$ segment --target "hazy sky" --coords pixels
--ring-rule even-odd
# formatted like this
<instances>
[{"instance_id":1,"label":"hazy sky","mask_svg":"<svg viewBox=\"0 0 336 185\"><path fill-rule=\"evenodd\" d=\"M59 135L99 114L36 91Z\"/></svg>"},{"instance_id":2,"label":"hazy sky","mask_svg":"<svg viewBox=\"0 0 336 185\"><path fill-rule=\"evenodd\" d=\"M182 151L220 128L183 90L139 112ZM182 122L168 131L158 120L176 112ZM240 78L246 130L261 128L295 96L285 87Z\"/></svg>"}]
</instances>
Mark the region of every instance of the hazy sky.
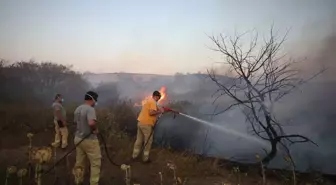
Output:
<instances>
[{"instance_id":1,"label":"hazy sky","mask_svg":"<svg viewBox=\"0 0 336 185\"><path fill-rule=\"evenodd\" d=\"M301 38L307 30L318 29L317 34L325 29L315 25L323 25L327 22L335 21L336 0L197 0L172 0L162 1L154 0L150 1L144 0L108 0L104 1L88 0L0 0L0 58L11 60L27 60L32 58L38 61L46 60L64 64L73 64L76 70L96 72L131 72L172 74L178 72L196 72L210 66L215 57L213 52L208 49L211 44L206 34L242 32L255 28L261 31L266 31L273 22L276 28L283 30L291 28L289 39L293 41Z\"/></svg>"}]
</instances>

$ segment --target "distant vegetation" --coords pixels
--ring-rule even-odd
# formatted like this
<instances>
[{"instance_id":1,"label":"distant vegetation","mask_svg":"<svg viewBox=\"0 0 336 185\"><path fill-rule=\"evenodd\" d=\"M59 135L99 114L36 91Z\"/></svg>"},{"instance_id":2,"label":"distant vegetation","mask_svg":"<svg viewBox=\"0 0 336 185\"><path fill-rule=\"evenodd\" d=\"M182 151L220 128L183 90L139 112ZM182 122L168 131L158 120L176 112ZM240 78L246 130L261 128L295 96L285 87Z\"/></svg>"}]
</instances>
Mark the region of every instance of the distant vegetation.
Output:
<instances>
[{"instance_id":1,"label":"distant vegetation","mask_svg":"<svg viewBox=\"0 0 336 185\"><path fill-rule=\"evenodd\" d=\"M0 180L4 180L5 167L11 165L26 166L27 159L26 152L22 153L22 147L27 145L27 133L32 132L38 139L34 139L34 145L37 141L39 146L46 146L52 141L53 129L52 114L50 106L56 93L60 93L64 95L70 134L75 131L72 123L74 108L82 102L85 92L92 89L99 92L99 105L97 109L99 128L106 138L108 147L112 148L114 159L125 161L129 158L136 132L136 119L140 109L134 106L134 101L129 94L125 96L125 88L131 91L138 88L130 77L120 82L110 82L100 83L94 87L79 73L72 70L70 66L66 66L49 62L24 61L13 63L2 60L0 64L0 116L1 148L4 153L14 147L18 150L9 155L0 154ZM164 172L163 176L164 182L177 182L177 184L199 183L204 184L216 182L242 184L261 183L264 176L260 176L258 172L258 165L248 167L218 159L207 158L205 154L211 145L204 145L200 155L194 155L192 150L185 151L189 147L199 138L198 131L204 131L203 127L185 122L181 125L177 125L171 121L176 127L173 132L162 134L157 138L152 154L156 156L154 165ZM167 86L169 96L171 100L169 106L177 110L195 115L199 114L196 104L200 105L204 99L211 91L211 84L204 74L195 74L185 75L177 74ZM276 172L280 174L267 180L275 184L282 182L288 185L292 177L291 173ZM152 179L147 173L132 180L139 182L152 183ZM67 162L64 170L57 173L63 177L69 176L64 172L72 170ZM152 170L142 166L134 166L136 173ZM140 95L140 90L132 93L140 98L152 91L147 89L143 86L148 91ZM102 181L108 184L112 182L108 176L103 176ZM157 85L152 89L158 89L160 83L154 78L152 82ZM216 179L213 180L204 179L205 175ZM190 82L194 84L186 87L182 85ZM104 166L110 172L116 169ZM325 182L320 175L318 181ZM220 81L227 78L219 76ZM172 175L171 169L178 175ZM185 91L177 91L183 87ZM53 176L49 176L49 181L53 179ZM302 179L296 181L307 182ZM194 96L189 96L192 91ZM169 122L172 117L167 117ZM189 133L183 133L186 129ZM176 151L184 151L182 154ZM120 179L124 178L120 174ZM159 183L160 179L155 181ZM154 173L158 173L157 169Z\"/></svg>"}]
</instances>

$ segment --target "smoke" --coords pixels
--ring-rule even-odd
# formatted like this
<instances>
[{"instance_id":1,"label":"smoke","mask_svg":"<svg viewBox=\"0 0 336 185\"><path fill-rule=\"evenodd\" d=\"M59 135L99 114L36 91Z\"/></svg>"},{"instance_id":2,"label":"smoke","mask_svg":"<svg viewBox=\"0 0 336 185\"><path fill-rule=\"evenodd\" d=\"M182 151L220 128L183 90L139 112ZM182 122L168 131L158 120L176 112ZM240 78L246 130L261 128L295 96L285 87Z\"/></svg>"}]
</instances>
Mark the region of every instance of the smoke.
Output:
<instances>
[{"instance_id":1,"label":"smoke","mask_svg":"<svg viewBox=\"0 0 336 185\"><path fill-rule=\"evenodd\" d=\"M306 55L307 56L307 60L303 62L300 68L303 72L302 76L307 78L317 73L324 67L325 71L314 78L284 99L282 103L278 105L276 111L278 116L285 122L290 122L285 128L288 132L297 133L308 136L316 142L320 147L316 147L308 144L301 145L297 145L293 151L293 154L299 166L304 169L314 168L316 170L320 170L326 173L336 173L336 167L329 165L336 162L334 157L336 154L335 142L336 136L333 132L336 128L334 120L336 119L336 105L333 100L336 93L336 33L334 30L322 40L308 47Z\"/></svg>"},{"instance_id":2,"label":"smoke","mask_svg":"<svg viewBox=\"0 0 336 185\"><path fill-rule=\"evenodd\" d=\"M336 126L335 122L336 118L336 106L333 100L336 93L336 32L332 32L321 40L317 41L306 48L306 52L302 54L307 58L301 64L300 68L302 78L308 79L321 71L322 67L326 70L297 89L287 96L279 103L275 106L274 110L277 117L283 124L285 132L289 134L300 134L308 137L315 141L319 146L317 147L309 143L297 144L291 148L291 152L295 161L297 166L297 170L304 171L314 170L330 174L336 174L335 162L336 150L335 146L336 136L335 134ZM220 132L209 127L185 118L163 120L161 128L172 135L177 135L181 138L190 138L188 133L192 132L194 127L198 129L197 134L192 137L193 141L189 146L194 152L211 156L216 156L244 162L253 162L256 153L262 154L262 146L239 137L225 133ZM248 124L240 110L236 109L211 118L204 116L204 113L212 113L216 107L207 100L207 104L201 103L193 105L200 111L192 116L199 117L210 120L215 124L222 125L238 131L242 133L249 133ZM281 151L270 166L276 168L285 168L289 165L285 163ZM199 94L210 97L210 91L214 92L216 88L208 86L208 91ZM222 101L217 108L219 110L224 108L229 103L226 101ZM195 96L196 91L188 93L189 99L200 99ZM207 81L202 81L202 85L213 82ZM180 126L182 125L188 125L188 127Z\"/></svg>"},{"instance_id":3,"label":"smoke","mask_svg":"<svg viewBox=\"0 0 336 185\"><path fill-rule=\"evenodd\" d=\"M322 67L325 71L285 97L281 102L275 105L274 110L277 117L284 126L285 132L299 134L309 137L317 143L319 147L306 143L291 147L291 152L296 163L298 170L307 171L311 169L325 173L336 174L335 160L336 150L335 145L336 137L335 133L336 127L334 120L336 120L336 106L333 100L336 93L336 32L332 32L321 40L316 40L312 43L299 46L303 56L307 58L300 67L302 78L308 78L319 72ZM117 85L120 98L130 98L137 101L163 86L167 87L168 101L188 101L192 103L183 107L182 112L243 133L252 134L245 117L239 109L235 109L216 116L207 115L217 111L222 110L230 104L228 98L219 99L216 104L212 104L214 98L210 96L217 90L217 86L204 74L191 74L187 75L177 74L173 76L122 74L112 74L99 77L99 73L95 82L111 79L111 76L119 79L113 79ZM254 162L256 153L263 155L264 146L259 144L231 134L221 132L213 128L182 116L175 117L166 115L160 120L155 135L157 145L171 146L178 149L187 149L199 154L210 156L215 156L243 162ZM283 158L281 151L277 157L269 166L276 168L284 168L288 167ZM296 55L297 58L303 58Z\"/></svg>"}]
</instances>

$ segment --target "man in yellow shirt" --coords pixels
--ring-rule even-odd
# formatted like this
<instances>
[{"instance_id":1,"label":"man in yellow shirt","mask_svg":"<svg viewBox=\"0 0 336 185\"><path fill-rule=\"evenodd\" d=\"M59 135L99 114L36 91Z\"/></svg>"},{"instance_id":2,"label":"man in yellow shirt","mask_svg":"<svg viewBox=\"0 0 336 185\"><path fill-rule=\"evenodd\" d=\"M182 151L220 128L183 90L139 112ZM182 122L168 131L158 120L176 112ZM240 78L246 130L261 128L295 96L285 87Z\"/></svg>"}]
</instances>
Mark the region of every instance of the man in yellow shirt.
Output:
<instances>
[{"instance_id":1,"label":"man in yellow shirt","mask_svg":"<svg viewBox=\"0 0 336 185\"><path fill-rule=\"evenodd\" d=\"M143 162L149 162L149 155L151 147L153 140L153 127L155 124L157 120L157 116L163 113L163 109L159 109L156 103L160 100L161 96L160 92L156 91L154 91L151 99L147 100L145 104L144 104L140 113L138 117L138 122L137 137L134 146L134 148L132 156L133 159L137 158L143 145L146 144L143 151L143 156L142 158Z\"/></svg>"}]
</instances>

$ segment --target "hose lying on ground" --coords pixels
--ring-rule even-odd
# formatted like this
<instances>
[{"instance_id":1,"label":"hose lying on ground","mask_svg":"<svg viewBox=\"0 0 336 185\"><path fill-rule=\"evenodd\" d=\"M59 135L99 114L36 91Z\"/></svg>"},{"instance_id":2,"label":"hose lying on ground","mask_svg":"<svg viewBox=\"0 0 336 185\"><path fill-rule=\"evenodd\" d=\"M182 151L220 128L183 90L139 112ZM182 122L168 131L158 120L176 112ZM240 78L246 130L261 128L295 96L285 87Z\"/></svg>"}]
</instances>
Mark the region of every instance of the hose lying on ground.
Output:
<instances>
[{"instance_id":1,"label":"hose lying on ground","mask_svg":"<svg viewBox=\"0 0 336 185\"><path fill-rule=\"evenodd\" d=\"M76 144L75 145L75 146L56 162L48 169L44 172L41 174L41 178L45 175L49 173L62 161L77 148L77 147L80 144L92 134L92 131L91 133L87 135ZM119 164L113 161L109 154L104 136L102 134L98 133L98 135L104 147L105 152L108 159L111 164L117 167L121 167L122 164ZM160 118L163 114L164 113L161 113L155 123L147 140L140 150L140 153L142 153L147 145L149 141L149 140L152 136ZM177 112L173 112L174 114L174 119ZM128 163L129 166L132 163Z\"/></svg>"},{"instance_id":2,"label":"hose lying on ground","mask_svg":"<svg viewBox=\"0 0 336 185\"><path fill-rule=\"evenodd\" d=\"M91 133L87 135L76 144L75 145L75 146L56 162L48 169L43 173L42 174L41 176L43 176L51 172L55 167L57 165L62 161L77 148L77 147L80 144L92 134L93 133ZM108 159L111 164L115 166L119 167L123 164L119 164L113 161L110 156L108 150L106 142L104 137L102 134L98 133L98 135L104 147L105 152ZM155 128L157 125L159 119L162 114L158 117L158 118L155 124L154 125L152 130L149 136L149 137L145 143L142 147L140 151L141 154L147 145L150 139L154 132Z\"/></svg>"}]
</instances>

